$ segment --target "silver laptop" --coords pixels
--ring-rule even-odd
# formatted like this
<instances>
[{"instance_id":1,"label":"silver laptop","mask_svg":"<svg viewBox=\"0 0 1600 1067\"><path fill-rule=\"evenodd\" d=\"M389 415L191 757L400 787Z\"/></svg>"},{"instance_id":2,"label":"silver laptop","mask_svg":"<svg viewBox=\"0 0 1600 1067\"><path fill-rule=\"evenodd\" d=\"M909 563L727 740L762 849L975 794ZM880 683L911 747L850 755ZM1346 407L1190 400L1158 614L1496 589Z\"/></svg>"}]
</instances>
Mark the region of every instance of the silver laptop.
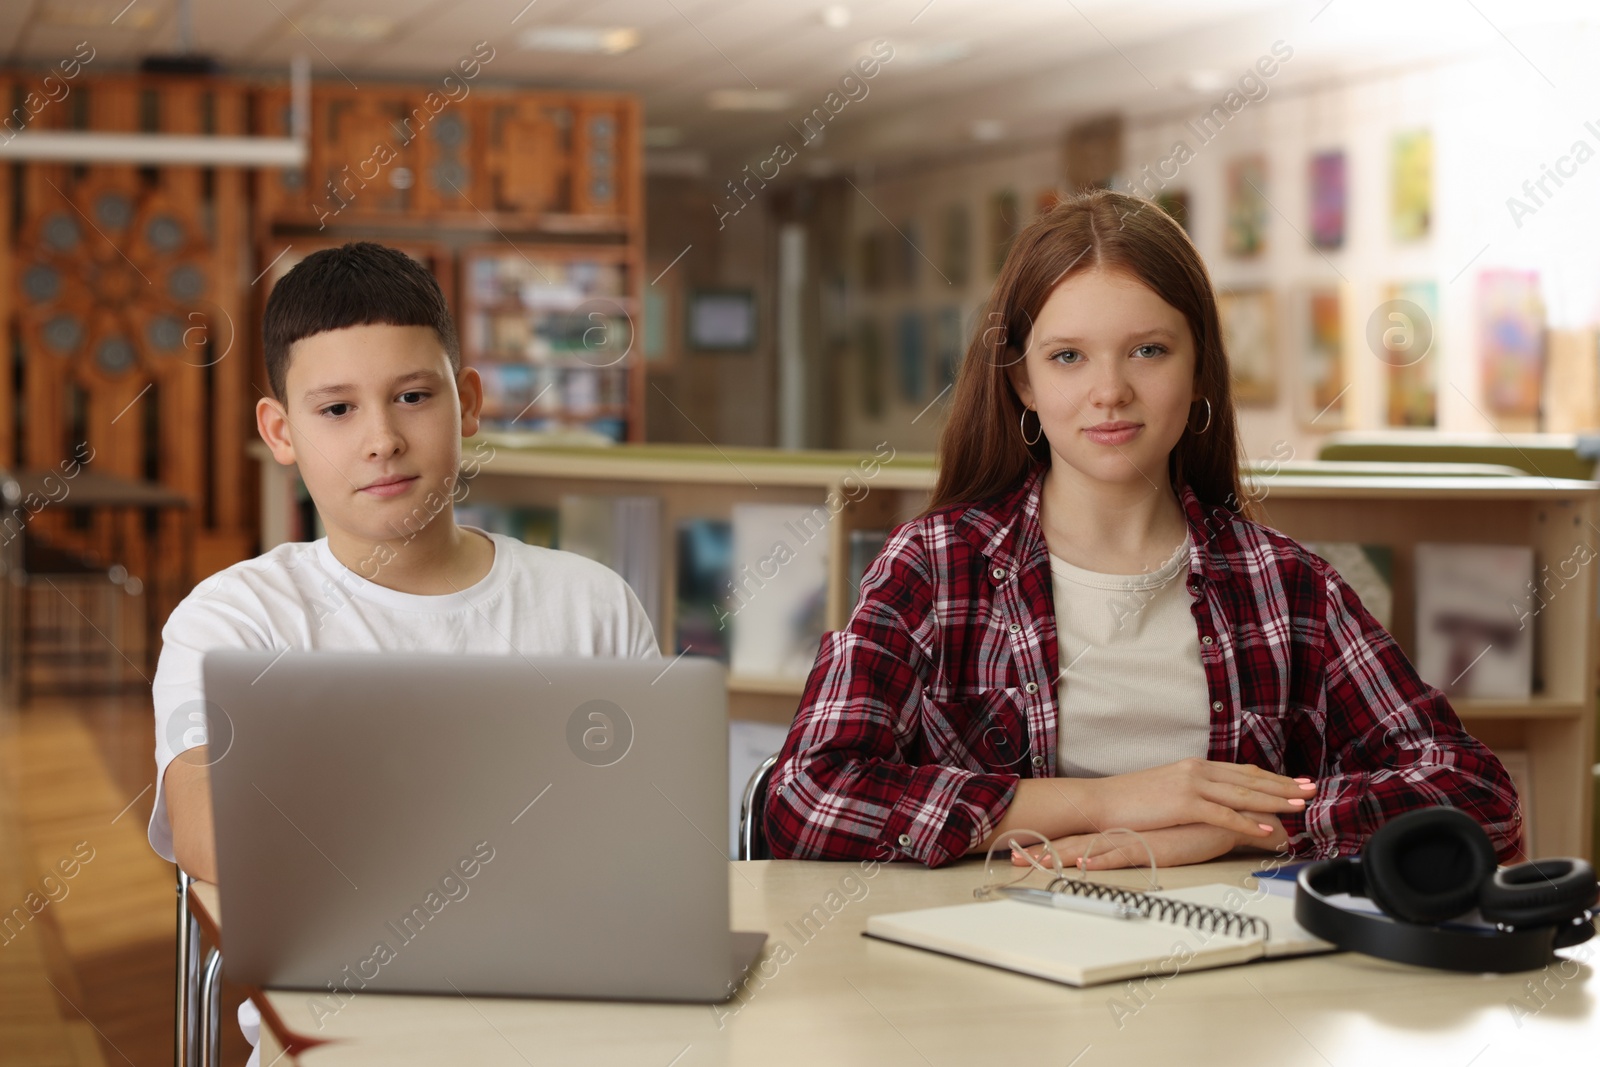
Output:
<instances>
[{"instance_id":1,"label":"silver laptop","mask_svg":"<svg viewBox=\"0 0 1600 1067\"><path fill-rule=\"evenodd\" d=\"M230 981L353 995L368 990L711 1002L726 999L760 951L766 935L730 931L725 671L718 662L690 657L668 661L473 655L216 651L203 660L220 892L227 918L223 967Z\"/></svg>"}]
</instances>

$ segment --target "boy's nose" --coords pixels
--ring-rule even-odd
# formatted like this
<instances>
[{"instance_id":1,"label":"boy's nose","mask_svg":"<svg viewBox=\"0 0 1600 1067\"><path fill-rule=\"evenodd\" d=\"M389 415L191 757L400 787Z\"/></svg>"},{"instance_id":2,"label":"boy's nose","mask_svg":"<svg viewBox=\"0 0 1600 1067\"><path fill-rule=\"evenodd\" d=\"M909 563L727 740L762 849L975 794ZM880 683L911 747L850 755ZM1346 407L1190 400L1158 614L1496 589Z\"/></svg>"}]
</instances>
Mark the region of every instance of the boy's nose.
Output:
<instances>
[{"instance_id":1,"label":"boy's nose","mask_svg":"<svg viewBox=\"0 0 1600 1067\"><path fill-rule=\"evenodd\" d=\"M393 425L386 420L380 420L368 431L367 450L370 456L377 457L397 454L404 449L404 440Z\"/></svg>"}]
</instances>

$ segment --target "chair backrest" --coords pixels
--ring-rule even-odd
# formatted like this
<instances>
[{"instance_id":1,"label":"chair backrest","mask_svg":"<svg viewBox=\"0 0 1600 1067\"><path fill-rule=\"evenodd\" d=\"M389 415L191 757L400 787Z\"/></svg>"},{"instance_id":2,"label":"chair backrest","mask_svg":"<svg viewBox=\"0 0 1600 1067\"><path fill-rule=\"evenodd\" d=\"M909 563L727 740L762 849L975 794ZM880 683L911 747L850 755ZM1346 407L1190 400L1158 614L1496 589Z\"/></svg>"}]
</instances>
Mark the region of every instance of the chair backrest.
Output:
<instances>
[{"instance_id":1,"label":"chair backrest","mask_svg":"<svg viewBox=\"0 0 1600 1067\"><path fill-rule=\"evenodd\" d=\"M764 827L763 815L768 782L778 759L776 752L764 760L750 777L741 800L737 844L737 860L771 859L771 853Z\"/></svg>"}]
</instances>

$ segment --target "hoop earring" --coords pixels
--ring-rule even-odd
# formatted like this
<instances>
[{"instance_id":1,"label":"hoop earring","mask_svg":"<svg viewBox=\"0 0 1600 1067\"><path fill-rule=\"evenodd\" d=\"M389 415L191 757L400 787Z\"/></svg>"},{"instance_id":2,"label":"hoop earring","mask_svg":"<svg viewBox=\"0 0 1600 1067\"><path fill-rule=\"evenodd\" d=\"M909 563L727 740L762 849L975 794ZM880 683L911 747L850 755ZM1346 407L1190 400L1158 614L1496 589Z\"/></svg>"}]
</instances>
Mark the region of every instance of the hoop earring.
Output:
<instances>
[{"instance_id":1,"label":"hoop earring","mask_svg":"<svg viewBox=\"0 0 1600 1067\"><path fill-rule=\"evenodd\" d=\"M1208 397L1201 397L1206 406L1206 415L1205 424L1198 430L1191 430L1191 432L1197 435L1202 434L1208 430L1212 420L1212 408L1211 403Z\"/></svg>"},{"instance_id":2,"label":"hoop earring","mask_svg":"<svg viewBox=\"0 0 1600 1067\"><path fill-rule=\"evenodd\" d=\"M1032 409L1025 407L1019 420L1019 428L1025 444L1030 447L1035 446L1042 438L1042 420L1040 420L1039 430L1031 441L1026 435L1025 422L1026 416Z\"/></svg>"}]
</instances>

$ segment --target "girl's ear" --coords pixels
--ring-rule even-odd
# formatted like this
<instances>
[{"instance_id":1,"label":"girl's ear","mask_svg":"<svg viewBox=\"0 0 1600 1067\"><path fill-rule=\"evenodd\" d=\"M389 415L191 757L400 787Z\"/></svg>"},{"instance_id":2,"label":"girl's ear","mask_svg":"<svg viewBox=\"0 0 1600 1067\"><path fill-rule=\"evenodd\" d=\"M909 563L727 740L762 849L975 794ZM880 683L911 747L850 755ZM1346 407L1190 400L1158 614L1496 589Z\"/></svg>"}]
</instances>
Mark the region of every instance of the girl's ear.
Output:
<instances>
[{"instance_id":1,"label":"girl's ear","mask_svg":"<svg viewBox=\"0 0 1600 1067\"><path fill-rule=\"evenodd\" d=\"M1031 408L1035 406L1026 358L1024 354L1016 353L1012 349L1006 348L1006 356L1015 358L1005 368L1006 375L1012 387L1024 405Z\"/></svg>"}]
</instances>

